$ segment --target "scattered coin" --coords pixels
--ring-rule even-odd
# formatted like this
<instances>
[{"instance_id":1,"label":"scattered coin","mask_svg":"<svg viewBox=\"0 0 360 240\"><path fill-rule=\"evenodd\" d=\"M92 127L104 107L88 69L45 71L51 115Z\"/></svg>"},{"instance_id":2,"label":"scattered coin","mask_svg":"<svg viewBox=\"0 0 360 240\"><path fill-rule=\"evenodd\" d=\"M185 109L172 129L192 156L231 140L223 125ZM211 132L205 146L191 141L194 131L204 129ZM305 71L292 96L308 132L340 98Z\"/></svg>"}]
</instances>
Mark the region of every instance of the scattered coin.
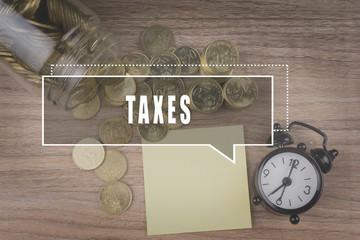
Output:
<instances>
[{"instance_id":1,"label":"scattered coin","mask_svg":"<svg viewBox=\"0 0 360 240\"><path fill-rule=\"evenodd\" d=\"M99 201L104 210L109 213L114 214L119 214L127 210L131 204L132 200L132 193L130 188L124 183L120 181L115 181L111 182L108 182L101 190L99 196Z\"/></svg>"},{"instance_id":2,"label":"scattered coin","mask_svg":"<svg viewBox=\"0 0 360 240\"><path fill-rule=\"evenodd\" d=\"M182 66L181 67L181 71L182 75L191 75L196 73L199 72L200 66L200 55L197 50L191 47L185 46L181 47L180 47L173 51L174 54L178 57L181 62Z\"/></svg>"},{"instance_id":3,"label":"scattered coin","mask_svg":"<svg viewBox=\"0 0 360 240\"><path fill-rule=\"evenodd\" d=\"M105 152L103 147L100 142L95 139L91 138L86 138L81 140L76 144L81 144L94 145L96 146L80 146L78 145L73 148L72 157L75 164L80 168L86 170L92 170L100 166L103 161L105 156Z\"/></svg>"},{"instance_id":4,"label":"scattered coin","mask_svg":"<svg viewBox=\"0 0 360 240\"><path fill-rule=\"evenodd\" d=\"M140 136L144 139L149 142L157 142L163 139L167 136L169 130L167 126L163 124L155 124L149 123L151 124L146 124L138 125L138 129Z\"/></svg>"},{"instance_id":5,"label":"scattered coin","mask_svg":"<svg viewBox=\"0 0 360 240\"><path fill-rule=\"evenodd\" d=\"M117 117L112 117L105 120L101 125L99 131L100 138L103 143L106 144L125 144L129 142L132 136L132 128L124 118L116 116Z\"/></svg>"},{"instance_id":6,"label":"scattered coin","mask_svg":"<svg viewBox=\"0 0 360 240\"><path fill-rule=\"evenodd\" d=\"M145 29L142 35L141 40L142 45L144 49L153 55L158 55L166 51L172 46L173 40L173 35L172 33L167 27L159 25L154 25Z\"/></svg>"},{"instance_id":7,"label":"scattered coin","mask_svg":"<svg viewBox=\"0 0 360 240\"><path fill-rule=\"evenodd\" d=\"M162 95L165 101L166 100L168 95L174 95L178 97L179 97L184 94L185 90L185 85L181 78L175 77L170 77L170 78L166 80L162 80L156 79L155 80L153 84L153 91L154 95Z\"/></svg>"},{"instance_id":8,"label":"scattered coin","mask_svg":"<svg viewBox=\"0 0 360 240\"><path fill-rule=\"evenodd\" d=\"M126 77L118 83L113 85L109 85L103 86L102 90L102 94L105 101L109 104L113 106L121 106L125 104L126 102L126 96L129 95L134 95L136 91L136 84L134 78L130 77Z\"/></svg>"},{"instance_id":9,"label":"scattered coin","mask_svg":"<svg viewBox=\"0 0 360 240\"><path fill-rule=\"evenodd\" d=\"M75 109L70 110L70 114L75 118L81 120L87 120L92 118L99 112L100 108L100 100L98 96L95 96L92 100L86 103L83 103L74 108Z\"/></svg>"},{"instance_id":10,"label":"scattered coin","mask_svg":"<svg viewBox=\"0 0 360 240\"><path fill-rule=\"evenodd\" d=\"M126 72L131 75L150 75L150 62L149 58L145 55L141 53L131 53L133 54L126 55L123 59L123 63L124 63L126 68ZM145 81L147 77L134 77L135 82L141 82Z\"/></svg>"},{"instance_id":11,"label":"scattered coin","mask_svg":"<svg viewBox=\"0 0 360 240\"><path fill-rule=\"evenodd\" d=\"M153 56L150 62L151 66L150 65L150 70L152 75L180 75L181 73L181 63L178 57L174 54L170 52L165 52L158 55Z\"/></svg>"},{"instance_id":12,"label":"scattered coin","mask_svg":"<svg viewBox=\"0 0 360 240\"><path fill-rule=\"evenodd\" d=\"M135 102L133 102L133 124L137 124L138 123L138 119L140 103L140 96L147 96L148 108L151 117L153 115L154 107L152 104L152 95L153 97L152 91L148 84L144 82L138 82L137 84L136 82L136 87ZM126 118L128 118L128 104L125 104L124 106L124 110Z\"/></svg>"},{"instance_id":13,"label":"scattered coin","mask_svg":"<svg viewBox=\"0 0 360 240\"><path fill-rule=\"evenodd\" d=\"M190 108L197 111L204 113L212 113L218 110L221 106L223 102L222 88L215 80L211 79L200 79L191 84L189 89L188 94L190 98Z\"/></svg>"},{"instance_id":14,"label":"scattered coin","mask_svg":"<svg viewBox=\"0 0 360 240\"><path fill-rule=\"evenodd\" d=\"M183 125L180 119L180 114L183 113L183 112L180 107L180 103L178 100L174 102L175 112L172 113L174 119L175 118L177 123L173 124L168 123L168 101L164 101L163 106L163 114L165 125L171 130L179 128L183 126Z\"/></svg>"},{"instance_id":15,"label":"scattered coin","mask_svg":"<svg viewBox=\"0 0 360 240\"><path fill-rule=\"evenodd\" d=\"M256 83L253 79L249 78L232 78L226 82L223 88L223 95L225 100L230 107L237 109L242 109L242 108L250 106L256 99L258 94L258 88Z\"/></svg>"},{"instance_id":16,"label":"scattered coin","mask_svg":"<svg viewBox=\"0 0 360 240\"><path fill-rule=\"evenodd\" d=\"M95 169L95 174L101 179L105 181L115 181L121 179L124 175L127 169L127 163L126 159L124 155L118 151L112 150L106 150L105 153L105 158L103 162L99 167Z\"/></svg>"},{"instance_id":17,"label":"scattered coin","mask_svg":"<svg viewBox=\"0 0 360 240\"><path fill-rule=\"evenodd\" d=\"M139 120L139 109L138 107L134 107L133 110L133 123L131 124L138 124ZM153 119L154 113L154 106L153 102L149 104L148 103L149 120L150 121L154 120ZM124 108L125 118L128 119L128 105L124 105Z\"/></svg>"}]
</instances>

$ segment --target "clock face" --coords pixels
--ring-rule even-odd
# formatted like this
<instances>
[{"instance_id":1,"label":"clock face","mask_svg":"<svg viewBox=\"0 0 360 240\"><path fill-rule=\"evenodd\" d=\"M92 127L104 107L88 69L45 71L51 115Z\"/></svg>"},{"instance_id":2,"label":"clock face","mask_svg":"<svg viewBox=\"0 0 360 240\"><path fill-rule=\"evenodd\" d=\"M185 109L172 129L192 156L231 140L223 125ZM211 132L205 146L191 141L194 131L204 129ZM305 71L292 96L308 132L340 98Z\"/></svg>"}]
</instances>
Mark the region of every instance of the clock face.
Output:
<instances>
[{"instance_id":1,"label":"clock face","mask_svg":"<svg viewBox=\"0 0 360 240\"><path fill-rule=\"evenodd\" d=\"M265 157L259 168L257 179L257 187L262 198L268 206L281 213L288 214L300 213L305 211L312 207L316 203L320 196L322 187L322 176L319 168L315 161L303 151L293 148L282 148L274 151Z\"/></svg>"}]
</instances>

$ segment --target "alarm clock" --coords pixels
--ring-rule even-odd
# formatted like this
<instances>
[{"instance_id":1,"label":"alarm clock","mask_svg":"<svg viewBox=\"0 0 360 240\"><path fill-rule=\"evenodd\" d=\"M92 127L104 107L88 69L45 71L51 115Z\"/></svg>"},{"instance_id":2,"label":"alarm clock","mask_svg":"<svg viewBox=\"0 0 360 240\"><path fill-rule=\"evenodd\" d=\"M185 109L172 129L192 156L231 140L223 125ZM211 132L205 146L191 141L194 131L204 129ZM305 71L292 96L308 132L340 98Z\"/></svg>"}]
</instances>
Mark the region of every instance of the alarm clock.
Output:
<instances>
[{"instance_id":1,"label":"alarm clock","mask_svg":"<svg viewBox=\"0 0 360 240\"><path fill-rule=\"evenodd\" d=\"M326 149L327 139L327 135L317 128L301 122L294 121L289 126L287 130L283 130L280 124L274 124L274 141L273 145L279 147L265 156L257 169L255 176L255 187L257 194L252 200L253 204L257 205L263 203L268 209L281 214L290 215L290 221L293 225L299 223L300 219L298 215L312 208L320 198L323 188L323 175L330 171L332 167L332 162L338 154L338 151L334 149L329 151ZM314 131L323 137L323 144L322 148L313 149L307 152L305 143L300 143L295 147L287 147L295 142L289 133L295 124Z\"/></svg>"}]
</instances>

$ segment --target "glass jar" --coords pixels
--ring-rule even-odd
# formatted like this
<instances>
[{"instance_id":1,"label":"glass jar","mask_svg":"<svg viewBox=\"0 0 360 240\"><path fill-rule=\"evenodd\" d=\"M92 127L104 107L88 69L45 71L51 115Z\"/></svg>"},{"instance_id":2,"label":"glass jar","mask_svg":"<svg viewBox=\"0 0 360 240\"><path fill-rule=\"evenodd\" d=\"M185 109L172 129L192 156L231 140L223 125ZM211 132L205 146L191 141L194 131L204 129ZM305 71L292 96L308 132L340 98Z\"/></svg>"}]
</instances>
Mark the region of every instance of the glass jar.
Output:
<instances>
[{"instance_id":1,"label":"glass jar","mask_svg":"<svg viewBox=\"0 0 360 240\"><path fill-rule=\"evenodd\" d=\"M5 66L4 70L17 80L31 92L40 92L42 84L41 75L51 75L55 77L46 77L43 82L46 87L46 98L68 110L72 109L81 103L89 101L96 95L99 83L105 85L120 80L112 78L73 77L73 76L96 75L124 75L125 69L119 58L120 46L119 42L110 31L100 26L98 17L89 9L76 0L26 0L22 1L0 0L0 57L3 61L1 65Z\"/></svg>"}]
</instances>

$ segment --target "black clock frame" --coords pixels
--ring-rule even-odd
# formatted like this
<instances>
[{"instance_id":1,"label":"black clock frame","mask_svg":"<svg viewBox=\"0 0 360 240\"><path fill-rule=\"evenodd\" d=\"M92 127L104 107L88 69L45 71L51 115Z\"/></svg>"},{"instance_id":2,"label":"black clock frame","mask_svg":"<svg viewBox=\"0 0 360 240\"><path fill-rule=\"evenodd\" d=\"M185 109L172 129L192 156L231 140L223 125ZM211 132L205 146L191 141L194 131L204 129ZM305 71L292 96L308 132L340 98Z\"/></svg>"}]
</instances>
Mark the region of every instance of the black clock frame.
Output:
<instances>
[{"instance_id":1,"label":"black clock frame","mask_svg":"<svg viewBox=\"0 0 360 240\"><path fill-rule=\"evenodd\" d=\"M307 153L302 149L295 148L291 147L287 147L283 148L280 148L273 151L266 155L257 169L255 176L255 188L261 200L265 203L267 207L276 212L287 215L296 215L304 212L312 208L317 202L321 196L323 188L323 176L321 170L319 166L312 156ZM309 203L300 208L296 209L285 209L278 206L272 203L266 196L263 191L261 186L258 185L261 181L261 174L263 169L265 165L270 159L279 154L285 152L290 152L298 154L302 156L308 160L316 170L318 183L315 194Z\"/></svg>"}]
</instances>

